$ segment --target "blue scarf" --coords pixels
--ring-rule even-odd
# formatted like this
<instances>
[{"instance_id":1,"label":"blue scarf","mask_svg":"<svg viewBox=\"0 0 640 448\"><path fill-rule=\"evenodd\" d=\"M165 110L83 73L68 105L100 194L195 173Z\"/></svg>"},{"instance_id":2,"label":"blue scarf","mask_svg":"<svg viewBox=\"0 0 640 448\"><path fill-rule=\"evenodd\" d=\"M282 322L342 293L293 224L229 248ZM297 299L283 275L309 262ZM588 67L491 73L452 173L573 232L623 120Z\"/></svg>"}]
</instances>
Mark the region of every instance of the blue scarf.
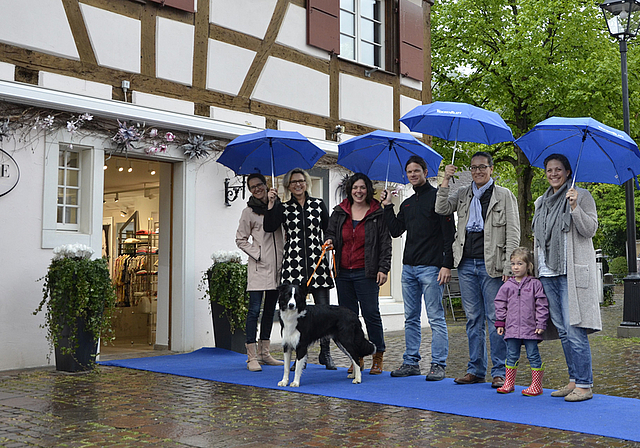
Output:
<instances>
[{"instance_id":1,"label":"blue scarf","mask_svg":"<svg viewBox=\"0 0 640 448\"><path fill-rule=\"evenodd\" d=\"M482 232L484 228L484 220L482 216L482 207L480 199L486 191L494 182L492 177L488 182L479 189L474 181L472 184L473 198L472 198L469 210L469 216L466 228L467 232Z\"/></svg>"}]
</instances>

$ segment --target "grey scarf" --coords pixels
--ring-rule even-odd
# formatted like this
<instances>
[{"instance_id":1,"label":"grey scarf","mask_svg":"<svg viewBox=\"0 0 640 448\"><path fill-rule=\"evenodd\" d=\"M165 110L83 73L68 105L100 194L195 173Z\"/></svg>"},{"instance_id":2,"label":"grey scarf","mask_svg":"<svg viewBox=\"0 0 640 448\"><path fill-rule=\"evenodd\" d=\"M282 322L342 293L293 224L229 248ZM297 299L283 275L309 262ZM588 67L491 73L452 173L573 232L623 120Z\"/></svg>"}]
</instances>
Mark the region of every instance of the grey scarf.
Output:
<instances>
[{"instance_id":1,"label":"grey scarf","mask_svg":"<svg viewBox=\"0 0 640 448\"><path fill-rule=\"evenodd\" d=\"M544 193L538 210L535 214L532 222L532 226L536 240L540 246L544 251L546 264L550 269L556 272L562 272L566 262L565 258L564 241L563 233L569 232L571 219L570 210L570 205L565 196L568 188L568 183L566 183L554 194L552 186Z\"/></svg>"}]
</instances>

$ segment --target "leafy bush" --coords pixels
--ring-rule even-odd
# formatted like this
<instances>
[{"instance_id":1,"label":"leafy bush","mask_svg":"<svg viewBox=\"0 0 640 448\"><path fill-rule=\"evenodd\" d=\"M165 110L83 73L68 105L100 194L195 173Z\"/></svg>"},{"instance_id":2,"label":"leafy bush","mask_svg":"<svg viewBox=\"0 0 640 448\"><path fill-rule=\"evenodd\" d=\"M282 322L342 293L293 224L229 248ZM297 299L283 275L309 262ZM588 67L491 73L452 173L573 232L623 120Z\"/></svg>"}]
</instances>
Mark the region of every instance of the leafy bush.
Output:
<instances>
[{"instance_id":1,"label":"leafy bush","mask_svg":"<svg viewBox=\"0 0 640 448\"><path fill-rule=\"evenodd\" d=\"M240 255L237 251L233 252L229 252L219 251L212 256L214 263L206 272L203 280L208 284L207 292L210 302L219 304L224 307L224 314L229 320L231 331L244 326L248 312L249 294L246 289L247 287L247 265L240 262Z\"/></svg>"},{"instance_id":2,"label":"leafy bush","mask_svg":"<svg viewBox=\"0 0 640 448\"><path fill-rule=\"evenodd\" d=\"M92 249L81 245L67 245L54 249L55 255L44 278L43 297L33 315L45 310L45 322L42 326L47 329L47 338L51 346L60 348L63 354L72 354L78 347L77 323L80 318L85 321L85 329L91 333L96 340L101 337L107 340L111 340L111 315L115 305L116 296L110 277L107 263L105 259L90 260ZM61 347L60 343L64 327L70 328L69 342L71 347Z\"/></svg>"},{"instance_id":3,"label":"leafy bush","mask_svg":"<svg viewBox=\"0 0 640 448\"><path fill-rule=\"evenodd\" d=\"M625 277L628 273L627 261L625 257L617 257L609 262L609 272L614 275L615 278L619 280Z\"/></svg>"}]
</instances>

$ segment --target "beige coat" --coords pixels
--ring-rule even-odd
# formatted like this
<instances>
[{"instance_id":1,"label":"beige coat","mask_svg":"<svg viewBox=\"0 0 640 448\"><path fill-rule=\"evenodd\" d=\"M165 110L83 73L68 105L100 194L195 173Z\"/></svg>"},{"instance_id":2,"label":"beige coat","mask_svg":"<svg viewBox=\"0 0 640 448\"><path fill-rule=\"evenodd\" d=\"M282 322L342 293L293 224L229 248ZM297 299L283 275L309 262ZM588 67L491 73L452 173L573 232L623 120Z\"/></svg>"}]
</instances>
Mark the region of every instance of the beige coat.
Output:
<instances>
[{"instance_id":1,"label":"beige coat","mask_svg":"<svg viewBox=\"0 0 640 448\"><path fill-rule=\"evenodd\" d=\"M236 235L236 245L249 256L248 263L248 274L247 291L257 291L276 290L280 283L280 275L283 253L283 233L281 228L272 233L266 233L263 229L263 215L256 214L250 207L246 207L242 213Z\"/></svg>"},{"instance_id":2,"label":"beige coat","mask_svg":"<svg viewBox=\"0 0 640 448\"><path fill-rule=\"evenodd\" d=\"M510 274L510 254L519 246L520 238L520 223L517 202L512 192L506 188L494 184L493 192L488 206L484 227L484 260L487 273L494 278ZM436 195L435 212L441 215L447 215L457 212L457 229L453 246L454 266L457 267L462 258L466 235L466 226L468 221L470 204L473 196L472 185L460 188L449 197L450 187L439 187Z\"/></svg>"},{"instance_id":3,"label":"beige coat","mask_svg":"<svg viewBox=\"0 0 640 448\"><path fill-rule=\"evenodd\" d=\"M570 324L577 327L584 328L589 332L598 331L602 329L599 301L598 281L597 276L599 272L596 265L595 253L592 241L598 227L598 222L595 202L588 190L576 187L578 194L577 204L575 209L571 211L571 224L566 238L567 282ZM537 257L539 242L534 239L534 256L538 265ZM541 196L535 202L536 214L540 205ZM545 335L545 338L553 338L553 335Z\"/></svg>"}]
</instances>

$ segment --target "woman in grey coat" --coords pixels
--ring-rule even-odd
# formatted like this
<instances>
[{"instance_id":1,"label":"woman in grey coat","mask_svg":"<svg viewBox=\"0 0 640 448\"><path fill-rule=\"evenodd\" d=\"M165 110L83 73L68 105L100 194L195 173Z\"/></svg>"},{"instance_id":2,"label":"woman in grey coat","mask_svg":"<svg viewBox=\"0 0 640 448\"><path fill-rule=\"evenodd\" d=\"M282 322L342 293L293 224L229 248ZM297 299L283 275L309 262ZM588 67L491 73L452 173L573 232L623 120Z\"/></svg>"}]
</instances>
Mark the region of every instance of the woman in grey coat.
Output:
<instances>
[{"instance_id":1,"label":"woman in grey coat","mask_svg":"<svg viewBox=\"0 0 640 448\"><path fill-rule=\"evenodd\" d=\"M236 235L236 245L248 255L248 270L247 289L249 293L250 299L245 331L246 335L246 344L248 357L247 366L250 371L262 371L260 364L275 365L283 365L283 361L278 361L270 355L270 337L278 295L277 289L280 281L280 273L283 257L283 232L279 230L275 232L265 233L263 226L264 215L267 209L267 186L265 177L257 172L248 176L247 185L252 195L242 213ZM264 305L260 329L260 338L256 348L257 326L264 295Z\"/></svg>"},{"instance_id":2,"label":"woman in grey coat","mask_svg":"<svg viewBox=\"0 0 640 448\"><path fill-rule=\"evenodd\" d=\"M544 194L536 200L533 220L534 248L540 279L549 302L550 317L561 341L568 368L569 383L550 395L563 398L570 402L583 401L592 398L592 386L593 380L590 345L587 334L602 329L597 286L597 270L592 239L598 227L597 213L594 199L586 189L571 187L568 181L573 173L570 164L565 155L553 154L544 160L546 176L550 186Z\"/></svg>"}]
</instances>

